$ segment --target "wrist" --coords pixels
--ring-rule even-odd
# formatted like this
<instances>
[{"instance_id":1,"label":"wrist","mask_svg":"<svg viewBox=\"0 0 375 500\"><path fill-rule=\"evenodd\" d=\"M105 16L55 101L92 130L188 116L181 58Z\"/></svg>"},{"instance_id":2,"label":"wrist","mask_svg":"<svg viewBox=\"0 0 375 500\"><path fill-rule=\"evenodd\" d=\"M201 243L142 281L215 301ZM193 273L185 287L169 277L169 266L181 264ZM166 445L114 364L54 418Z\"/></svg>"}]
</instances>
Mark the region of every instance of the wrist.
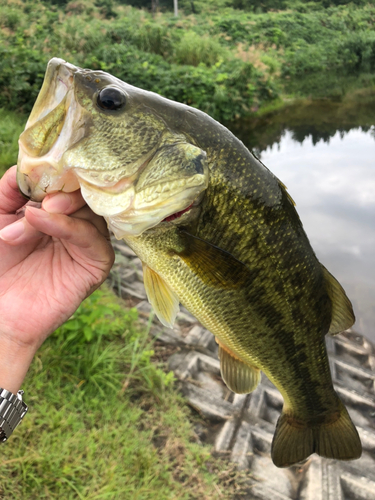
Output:
<instances>
[{"instance_id":1,"label":"wrist","mask_svg":"<svg viewBox=\"0 0 375 500\"><path fill-rule=\"evenodd\" d=\"M37 346L18 343L0 332L0 387L9 391L16 395L21 386L37 349Z\"/></svg>"}]
</instances>

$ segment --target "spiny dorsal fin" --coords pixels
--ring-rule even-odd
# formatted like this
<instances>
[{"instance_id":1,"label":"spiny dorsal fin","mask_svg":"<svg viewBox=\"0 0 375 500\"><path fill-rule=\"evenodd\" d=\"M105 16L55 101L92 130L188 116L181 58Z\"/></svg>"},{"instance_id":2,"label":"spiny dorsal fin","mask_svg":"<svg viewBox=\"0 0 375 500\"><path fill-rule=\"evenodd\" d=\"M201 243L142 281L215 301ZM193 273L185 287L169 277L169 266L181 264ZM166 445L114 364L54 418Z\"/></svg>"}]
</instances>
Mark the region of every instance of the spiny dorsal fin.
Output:
<instances>
[{"instance_id":1,"label":"spiny dorsal fin","mask_svg":"<svg viewBox=\"0 0 375 500\"><path fill-rule=\"evenodd\" d=\"M342 287L339 283L322 264L323 274L324 274L327 291L332 303L332 316L330 328L328 333L331 335L337 334L351 327L355 323L355 318L351 303Z\"/></svg>"},{"instance_id":2,"label":"spiny dorsal fin","mask_svg":"<svg viewBox=\"0 0 375 500\"><path fill-rule=\"evenodd\" d=\"M174 322L179 309L179 301L176 295L166 282L158 274L145 264L143 263L143 269L144 283L148 299L161 323L165 326L173 328Z\"/></svg>"},{"instance_id":3,"label":"spiny dorsal fin","mask_svg":"<svg viewBox=\"0 0 375 500\"><path fill-rule=\"evenodd\" d=\"M296 206L296 204L291 195L289 194L287 186L278 179L280 187L284 190L289 200L292 204L294 206Z\"/></svg>"},{"instance_id":4,"label":"spiny dorsal fin","mask_svg":"<svg viewBox=\"0 0 375 500\"><path fill-rule=\"evenodd\" d=\"M221 375L228 388L234 392L240 394L245 394L254 391L260 382L261 376L260 370L241 361L230 351L218 341L219 347L219 354Z\"/></svg>"}]
</instances>

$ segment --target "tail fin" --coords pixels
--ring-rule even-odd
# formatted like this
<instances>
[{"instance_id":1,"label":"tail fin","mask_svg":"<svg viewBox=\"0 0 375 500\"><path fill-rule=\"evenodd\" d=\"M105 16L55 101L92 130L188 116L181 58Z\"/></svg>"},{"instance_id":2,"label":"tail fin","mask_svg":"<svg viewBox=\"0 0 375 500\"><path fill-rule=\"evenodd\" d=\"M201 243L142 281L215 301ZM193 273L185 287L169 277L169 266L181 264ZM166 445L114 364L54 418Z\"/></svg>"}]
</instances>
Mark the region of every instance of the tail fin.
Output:
<instances>
[{"instance_id":1,"label":"tail fin","mask_svg":"<svg viewBox=\"0 0 375 500\"><path fill-rule=\"evenodd\" d=\"M288 467L305 459L310 456L314 452L324 457L342 460L351 460L359 458L362 452L362 447L358 433L345 407L340 400L339 417L333 421L324 423L314 424L305 423L293 418L292 415L282 412L277 424L272 444L271 454L274 464L278 467Z\"/></svg>"}]
</instances>

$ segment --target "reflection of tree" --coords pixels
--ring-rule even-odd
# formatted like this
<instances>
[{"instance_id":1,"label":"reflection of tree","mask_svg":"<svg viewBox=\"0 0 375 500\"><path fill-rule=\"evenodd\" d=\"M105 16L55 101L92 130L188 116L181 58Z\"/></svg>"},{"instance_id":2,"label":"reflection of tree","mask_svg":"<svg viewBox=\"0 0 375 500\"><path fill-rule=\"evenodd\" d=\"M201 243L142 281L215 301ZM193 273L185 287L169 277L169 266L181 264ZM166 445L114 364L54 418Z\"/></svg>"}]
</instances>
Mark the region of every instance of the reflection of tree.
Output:
<instances>
[{"instance_id":1,"label":"reflection of tree","mask_svg":"<svg viewBox=\"0 0 375 500\"><path fill-rule=\"evenodd\" d=\"M375 139L375 98L370 96L367 100L360 102L352 100L341 102L334 102L326 100L318 100L306 103L295 104L274 114L244 122L231 124L230 128L246 145L258 155L268 147L279 143L286 130L291 131L293 139L301 143L310 136L314 145L321 141L329 143L330 139L339 131L341 138L352 129L358 128L365 132L369 131Z\"/></svg>"},{"instance_id":2,"label":"reflection of tree","mask_svg":"<svg viewBox=\"0 0 375 500\"><path fill-rule=\"evenodd\" d=\"M295 130L291 129L292 134L292 138L296 141L302 143L306 138L311 136L313 145L315 145L322 140L324 142L329 143L330 138L338 131L336 129L334 132L330 131L323 131L319 130L314 126L305 125L307 126L298 126Z\"/></svg>"}]
</instances>

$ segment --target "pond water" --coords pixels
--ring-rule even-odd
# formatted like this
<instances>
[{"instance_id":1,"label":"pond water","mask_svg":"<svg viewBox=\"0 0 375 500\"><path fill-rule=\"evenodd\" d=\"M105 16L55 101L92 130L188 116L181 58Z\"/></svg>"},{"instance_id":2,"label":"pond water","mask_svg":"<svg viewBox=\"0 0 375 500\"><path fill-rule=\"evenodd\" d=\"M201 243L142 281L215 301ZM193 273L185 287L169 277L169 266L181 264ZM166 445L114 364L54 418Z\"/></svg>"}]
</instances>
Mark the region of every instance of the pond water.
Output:
<instances>
[{"instance_id":1,"label":"pond water","mask_svg":"<svg viewBox=\"0 0 375 500\"><path fill-rule=\"evenodd\" d=\"M308 115L304 124L302 119L296 124L276 116L254 126L241 128L240 138L257 153L263 162L287 187L296 204L297 209L311 243L319 259L342 284L353 304L357 320L353 328L375 342L375 101L367 104L372 110L369 117L359 126L357 118L352 121L355 126L327 126L327 112L329 105L325 103L321 130L316 120L309 128ZM271 134L261 132L262 128L266 131L271 129ZM352 110L352 119L357 111Z\"/></svg>"}]
</instances>

